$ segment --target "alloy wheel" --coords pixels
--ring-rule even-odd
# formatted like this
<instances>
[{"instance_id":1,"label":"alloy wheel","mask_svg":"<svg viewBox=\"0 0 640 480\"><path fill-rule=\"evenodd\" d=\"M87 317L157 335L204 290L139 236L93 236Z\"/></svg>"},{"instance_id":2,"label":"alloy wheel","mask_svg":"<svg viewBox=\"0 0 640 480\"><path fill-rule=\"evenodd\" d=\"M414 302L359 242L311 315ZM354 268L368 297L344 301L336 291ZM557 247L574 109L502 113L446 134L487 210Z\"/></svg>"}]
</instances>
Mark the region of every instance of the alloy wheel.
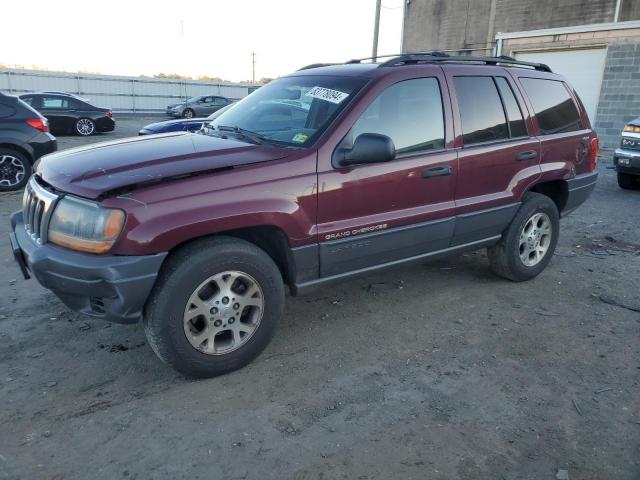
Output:
<instances>
[{"instance_id":1,"label":"alloy wheel","mask_svg":"<svg viewBox=\"0 0 640 480\"><path fill-rule=\"evenodd\" d=\"M0 186L13 187L20 184L26 174L26 169L22 160L12 155L6 154L0 156Z\"/></svg>"},{"instance_id":2,"label":"alloy wheel","mask_svg":"<svg viewBox=\"0 0 640 480\"><path fill-rule=\"evenodd\" d=\"M226 354L238 349L247 342L258 328L264 312L264 297L261 287L255 279L246 273L238 271L225 271L210 277L199 285L189 298L183 315L184 331L187 339L192 346L203 353L211 355L219 355Z\"/></svg>"},{"instance_id":3,"label":"alloy wheel","mask_svg":"<svg viewBox=\"0 0 640 480\"><path fill-rule=\"evenodd\" d=\"M77 121L76 125L76 129L79 134L83 136L88 136L94 133L95 129L94 123L89 119L84 119L84 118Z\"/></svg>"},{"instance_id":4,"label":"alloy wheel","mask_svg":"<svg viewBox=\"0 0 640 480\"><path fill-rule=\"evenodd\" d=\"M524 265L528 267L532 267L540 263L545 256L551 244L552 234L552 227L550 217L545 213L538 212L531 216L524 226L520 235L519 242L519 252L520 258Z\"/></svg>"}]
</instances>

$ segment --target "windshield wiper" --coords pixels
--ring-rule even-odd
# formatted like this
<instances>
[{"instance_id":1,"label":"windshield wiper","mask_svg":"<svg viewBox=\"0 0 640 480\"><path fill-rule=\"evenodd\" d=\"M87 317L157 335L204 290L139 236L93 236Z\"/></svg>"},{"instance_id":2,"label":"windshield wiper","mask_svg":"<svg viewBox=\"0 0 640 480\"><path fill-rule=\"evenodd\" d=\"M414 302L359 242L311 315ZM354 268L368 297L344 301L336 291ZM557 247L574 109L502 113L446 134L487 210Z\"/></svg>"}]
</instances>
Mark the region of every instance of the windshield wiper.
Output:
<instances>
[{"instance_id":1,"label":"windshield wiper","mask_svg":"<svg viewBox=\"0 0 640 480\"><path fill-rule=\"evenodd\" d=\"M216 127L218 131L222 131L235 133L248 138L258 144L263 144L267 139L267 138L258 133L247 130L237 126L228 126L220 125Z\"/></svg>"}]
</instances>

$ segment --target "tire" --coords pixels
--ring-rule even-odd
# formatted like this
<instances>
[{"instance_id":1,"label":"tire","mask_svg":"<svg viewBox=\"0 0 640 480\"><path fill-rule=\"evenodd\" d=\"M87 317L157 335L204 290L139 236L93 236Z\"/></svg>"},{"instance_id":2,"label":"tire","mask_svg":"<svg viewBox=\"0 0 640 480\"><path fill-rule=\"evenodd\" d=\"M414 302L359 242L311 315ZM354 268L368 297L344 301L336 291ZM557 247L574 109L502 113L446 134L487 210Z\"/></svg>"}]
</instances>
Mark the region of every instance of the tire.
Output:
<instances>
[{"instance_id":1,"label":"tire","mask_svg":"<svg viewBox=\"0 0 640 480\"><path fill-rule=\"evenodd\" d=\"M77 135L84 136L88 136L93 135L96 131L96 126L94 121L90 119L86 118L80 118L75 122L74 127L74 131Z\"/></svg>"},{"instance_id":2,"label":"tire","mask_svg":"<svg viewBox=\"0 0 640 480\"><path fill-rule=\"evenodd\" d=\"M160 359L188 377L203 378L221 375L243 367L257 357L269 343L284 308L284 285L279 269L271 258L261 249L246 241L229 237L215 237L196 241L172 254L165 262L146 306L143 323L148 342ZM231 283L230 290L217 289L227 281ZM256 302L263 306L238 306ZM239 274L235 280L225 274ZM241 296L244 288L247 296ZM243 337L241 329L247 330Z\"/></svg>"},{"instance_id":3,"label":"tire","mask_svg":"<svg viewBox=\"0 0 640 480\"><path fill-rule=\"evenodd\" d=\"M182 113L182 117L185 118L192 118L196 115L195 114L194 110L190 108L186 108Z\"/></svg>"},{"instance_id":4,"label":"tire","mask_svg":"<svg viewBox=\"0 0 640 480\"><path fill-rule=\"evenodd\" d=\"M619 187L623 189L638 189L640 182L638 177L631 174L617 172L617 178Z\"/></svg>"},{"instance_id":5,"label":"tire","mask_svg":"<svg viewBox=\"0 0 640 480\"><path fill-rule=\"evenodd\" d=\"M522 204L508 228L504 232L501 241L497 244L487 249L490 266L493 272L500 276L516 282L526 281L535 277L545 269L553 256L559 236L559 214L555 203L548 197L539 193L529 192L524 196Z\"/></svg>"},{"instance_id":6,"label":"tire","mask_svg":"<svg viewBox=\"0 0 640 480\"><path fill-rule=\"evenodd\" d=\"M20 190L25 186L32 172L32 165L30 159L24 154L12 149L0 148L0 192Z\"/></svg>"}]
</instances>

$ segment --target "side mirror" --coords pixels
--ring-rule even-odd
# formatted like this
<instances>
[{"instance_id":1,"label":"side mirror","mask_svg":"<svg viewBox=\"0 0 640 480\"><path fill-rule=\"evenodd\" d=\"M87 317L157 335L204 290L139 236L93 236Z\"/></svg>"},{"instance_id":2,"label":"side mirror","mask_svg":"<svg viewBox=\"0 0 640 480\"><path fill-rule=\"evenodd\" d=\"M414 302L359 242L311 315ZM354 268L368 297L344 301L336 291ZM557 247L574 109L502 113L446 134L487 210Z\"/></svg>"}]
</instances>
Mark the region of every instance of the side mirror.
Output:
<instances>
[{"instance_id":1,"label":"side mirror","mask_svg":"<svg viewBox=\"0 0 640 480\"><path fill-rule=\"evenodd\" d=\"M370 133L363 133L356 138L351 149L345 149L339 148L336 153L338 154L337 163L343 167L359 164L363 164L387 162L393 160L396 154L394 144L391 138L385 135Z\"/></svg>"}]
</instances>

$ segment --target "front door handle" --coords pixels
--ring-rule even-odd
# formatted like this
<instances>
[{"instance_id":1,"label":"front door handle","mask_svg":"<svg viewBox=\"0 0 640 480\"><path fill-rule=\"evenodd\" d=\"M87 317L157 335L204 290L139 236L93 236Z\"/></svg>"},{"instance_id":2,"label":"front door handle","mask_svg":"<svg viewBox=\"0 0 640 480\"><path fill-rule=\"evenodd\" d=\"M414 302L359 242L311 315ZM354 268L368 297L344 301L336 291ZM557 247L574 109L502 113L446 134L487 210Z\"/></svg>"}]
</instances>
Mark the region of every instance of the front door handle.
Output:
<instances>
[{"instance_id":1,"label":"front door handle","mask_svg":"<svg viewBox=\"0 0 640 480\"><path fill-rule=\"evenodd\" d=\"M537 152L533 150L529 151L526 151L518 153L516 158L518 161L529 160L533 159L537 157Z\"/></svg>"},{"instance_id":2,"label":"front door handle","mask_svg":"<svg viewBox=\"0 0 640 480\"><path fill-rule=\"evenodd\" d=\"M452 174L452 167L448 165L446 166L442 166L430 168L426 169L422 171L422 178L429 178L441 176L447 176Z\"/></svg>"}]
</instances>

